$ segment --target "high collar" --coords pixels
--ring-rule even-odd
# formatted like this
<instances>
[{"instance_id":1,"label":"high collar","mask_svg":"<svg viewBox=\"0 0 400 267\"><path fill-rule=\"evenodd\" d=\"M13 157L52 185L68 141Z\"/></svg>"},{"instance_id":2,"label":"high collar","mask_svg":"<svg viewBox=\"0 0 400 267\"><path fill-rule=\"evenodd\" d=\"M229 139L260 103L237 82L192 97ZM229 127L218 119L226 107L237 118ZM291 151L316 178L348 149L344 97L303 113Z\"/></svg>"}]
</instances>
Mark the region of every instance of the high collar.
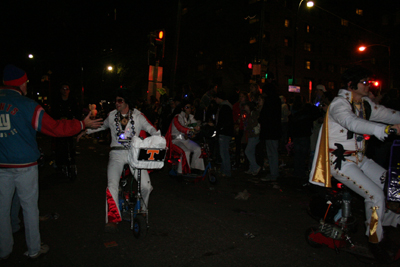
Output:
<instances>
[{"instance_id":1,"label":"high collar","mask_svg":"<svg viewBox=\"0 0 400 267\"><path fill-rule=\"evenodd\" d=\"M344 89L340 89L338 93L338 96L341 96L345 98L348 102L352 104L354 102L353 99L353 95L351 91ZM361 98L361 101L363 101L365 97L365 96Z\"/></svg>"},{"instance_id":2,"label":"high collar","mask_svg":"<svg viewBox=\"0 0 400 267\"><path fill-rule=\"evenodd\" d=\"M24 95L22 91L21 91L19 87L8 86L6 87L0 87L0 90L6 90L13 91L21 95Z\"/></svg>"}]
</instances>

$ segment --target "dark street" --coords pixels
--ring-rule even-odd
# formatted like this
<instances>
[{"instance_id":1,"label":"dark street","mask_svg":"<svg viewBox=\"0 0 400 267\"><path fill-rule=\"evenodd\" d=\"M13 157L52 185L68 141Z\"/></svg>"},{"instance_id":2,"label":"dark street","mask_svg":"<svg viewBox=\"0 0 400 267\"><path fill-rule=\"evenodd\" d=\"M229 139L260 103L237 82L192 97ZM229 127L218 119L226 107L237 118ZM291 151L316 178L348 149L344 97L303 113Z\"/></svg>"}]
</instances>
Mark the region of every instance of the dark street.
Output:
<instances>
[{"instance_id":1,"label":"dark street","mask_svg":"<svg viewBox=\"0 0 400 267\"><path fill-rule=\"evenodd\" d=\"M78 150L81 154L77 156L79 175L75 182L70 182L59 174L47 163L40 171L40 194L39 207L41 216L57 213L59 218L51 217L40 224L42 241L50 246L50 252L34 261L29 260L22 254L26 251L25 238L23 232L15 234L14 250L5 266L370 266L371 261L343 252L336 254L334 250L323 248L318 249L310 247L305 240L305 229L318 224L306 213L311 192L290 186L290 180L281 179L279 186L266 183L252 183L241 170L236 171L230 180L222 180L216 187L210 187L207 181L196 183L179 183L169 176L166 169L152 173L151 178L154 189L150 197L149 216L149 230L147 236L141 240L136 239L129 228L129 222L119 223L119 232L115 234L104 233L106 173L108 154L108 144L94 144L92 139L84 139L78 143ZM362 211L356 210L356 216L360 216L359 228L354 241L367 242L362 224ZM39 135L39 144L48 156L50 152L50 138ZM246 189L251 196L246 200L236 200L235 196Z\"/></svg>"}]
</instances>

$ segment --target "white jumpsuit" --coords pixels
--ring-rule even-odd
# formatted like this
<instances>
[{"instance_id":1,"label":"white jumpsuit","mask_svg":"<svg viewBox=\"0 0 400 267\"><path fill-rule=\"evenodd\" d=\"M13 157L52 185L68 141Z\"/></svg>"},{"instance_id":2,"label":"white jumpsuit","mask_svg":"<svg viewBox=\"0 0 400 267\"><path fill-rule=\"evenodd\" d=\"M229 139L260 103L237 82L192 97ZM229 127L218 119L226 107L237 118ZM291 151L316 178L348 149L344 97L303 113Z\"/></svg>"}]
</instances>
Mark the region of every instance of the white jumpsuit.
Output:
<instances>
[{"instance_id":1,"label":"white jumpsuit","mask_svg":"<svg viewBox=\"0 0 400 267\"><path fill-rule=\"evenodd\" d=\"M85 132L89 134L108 129L110 129L111 135L111 149L109 156L108 169L107 167L108 186L106 192L107 195L106 200L106 222L117 222L121 221L121 216L118 203L118 192L119 182L124 165L128 163L128 149L124 149L124 146L118 142L116 121L115 121L117 110L111 111L101 127L97 129L89 129ZM160 134L141 112L136 109L131 110L134 123L135 136L139 136L141 129L152 135L160 135ZM143 210L147 210L149 198L152 188L149 175L146 170L141 170L141 190L145 205L141 206ZM130 137L132 129L130 119L125 128L125 135ZM134 175L137 180L137 170Z\"/></svg>"},{"instance_id":2,"label":"white jumpsuit","mask_svg":"<svg viewBox=\"0 0 400 267\"><path fill-rule=\"evenodd\" d=\"M329 148L330 166L330 171L332 176L365 199L365 204L366 222L367 230L366 235L370 237L370 242L376 243L381 241L383 237L383 233L382 226L392 226L396 227L400 222L400 215L387 210L385 204L385 196L383 190L386 174L386 170L381 167L372 160L365 157L365 142L361 140L362 134L375 135L378 139L382 140L387 136L384 132L386 124L400 124L400 112L389 109L374 103L367 97L363 97L364 104L360 104L357 108L352 109L352 96L350 91L342 89L329 106L328 115L328 128ZM321 138L322 128L318 139L316 152L313 163L312 171L310 174L310 182L318 185L325 186L321 181L313 180L315 169L318 164L318 153L321 142ZM378 217L378 221L376 231L371 231L369 226L374 212L375 210ZM369 120L365 119L365 111L366 101L371 106L371 112ZM343 148L344 156L344 160L336 157L339 148Z\"/></svg>"}]
</instances>

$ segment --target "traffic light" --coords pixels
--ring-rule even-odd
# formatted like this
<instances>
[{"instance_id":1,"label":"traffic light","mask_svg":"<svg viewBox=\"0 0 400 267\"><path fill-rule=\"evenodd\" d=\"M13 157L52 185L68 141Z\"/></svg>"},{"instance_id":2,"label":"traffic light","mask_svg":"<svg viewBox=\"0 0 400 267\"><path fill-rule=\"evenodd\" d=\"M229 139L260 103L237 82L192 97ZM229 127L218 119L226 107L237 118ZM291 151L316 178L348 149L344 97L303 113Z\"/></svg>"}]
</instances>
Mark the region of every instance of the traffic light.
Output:
<instances>
[{"instance_id":1,"label":"traffic light","mask_svg":"<svg viewBox=\"0 0 400 267\"><path fill-rule=\"evenodd\" d=\"M151 32L148 34L149 39L148 60L148 64L151 65L155 65L157 61L158 62L159 62L164 58L165 42L165 34L164 30L155 30Z\"/></svg>"},{"instance_id":2,"label":"traffic light","mask_svg":"<svg viewBox=\"0 0 400 267\"><path fill-rule=\"evenodd\" d=\"M248 63L247 67L249 68L247 69L253 69L253 64L252 63Z\"/></svg>"},{"instance_id":3,"label":"traffic light","mask_svg":"<svg viewBox=\"0 0 400 267\"><path fill-rule=\"evenodd\" d=\"M163 41L164 35L164 31L160 30L159 30L156 36L156 40L159 42Z\"/></svg>"},{"instance_id":4,"label":"traffic light","mask_svg":"<svg viewBox=\"0 0 400 267\"><path fill-rule=\"evenodd\" d=\"M155 37L156 55L156 59L160 60L164 58L165 42L165 34L164 30L156 30L154 33Z\"/></svg>"}]
</instances>

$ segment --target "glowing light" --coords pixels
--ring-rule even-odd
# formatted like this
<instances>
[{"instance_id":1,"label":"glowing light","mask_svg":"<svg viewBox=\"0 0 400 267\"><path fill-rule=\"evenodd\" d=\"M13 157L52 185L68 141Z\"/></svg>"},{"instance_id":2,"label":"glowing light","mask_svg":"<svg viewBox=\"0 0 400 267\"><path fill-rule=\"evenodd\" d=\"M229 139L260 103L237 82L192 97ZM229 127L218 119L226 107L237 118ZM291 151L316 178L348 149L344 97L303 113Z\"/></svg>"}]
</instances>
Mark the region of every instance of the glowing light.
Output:
<instances>
[{"instance_id":1,"label":"glowing light","mask_svg":"<svg viewBox=\"0 0 400 267\"><path fill-rule=\"evenodd\" d=\"M370 135L364 134L363 136L366 141L368 141L370 139Z\"/></svg>"},{"instance_id":2,"label":"glowing light","mask_svg":"<svg viewBox=\"0 0 400 267\"><path fill-rule=\"evenodd\" d=\"M314 6L314 2L312 1L308 1L306 5L308 6L306 7L313 7Z\"/></svg>"},{"instance_id":3,"label":"glowing light","mask_svg":"<svg viewBox=\"0 0 400 267\"><path fill-rule=\"evenodd\" d=\"M33 59L34 56L31 54L30 54L27 56L31 59Z\"/></svg>"},{"instance_id":4,"label":"glowing light","mask_svg":"<svg viewBox=\"0 0 400 267\"><path fill-rule=\"evenodd\" d=\"M113 69L113 67L111 66L109 66L107 67L108 71L112 71Z\"/></svg>"},{"instance_id":5,"label":"glowing light","mask_svg":"<svg viewBox=\"0 0 400 267\"><path fill-rule=\"evenodd\" d=\"M357 49L362 52L366 50L366 46L361 46Z\"/></svg>"}]
</instances>

